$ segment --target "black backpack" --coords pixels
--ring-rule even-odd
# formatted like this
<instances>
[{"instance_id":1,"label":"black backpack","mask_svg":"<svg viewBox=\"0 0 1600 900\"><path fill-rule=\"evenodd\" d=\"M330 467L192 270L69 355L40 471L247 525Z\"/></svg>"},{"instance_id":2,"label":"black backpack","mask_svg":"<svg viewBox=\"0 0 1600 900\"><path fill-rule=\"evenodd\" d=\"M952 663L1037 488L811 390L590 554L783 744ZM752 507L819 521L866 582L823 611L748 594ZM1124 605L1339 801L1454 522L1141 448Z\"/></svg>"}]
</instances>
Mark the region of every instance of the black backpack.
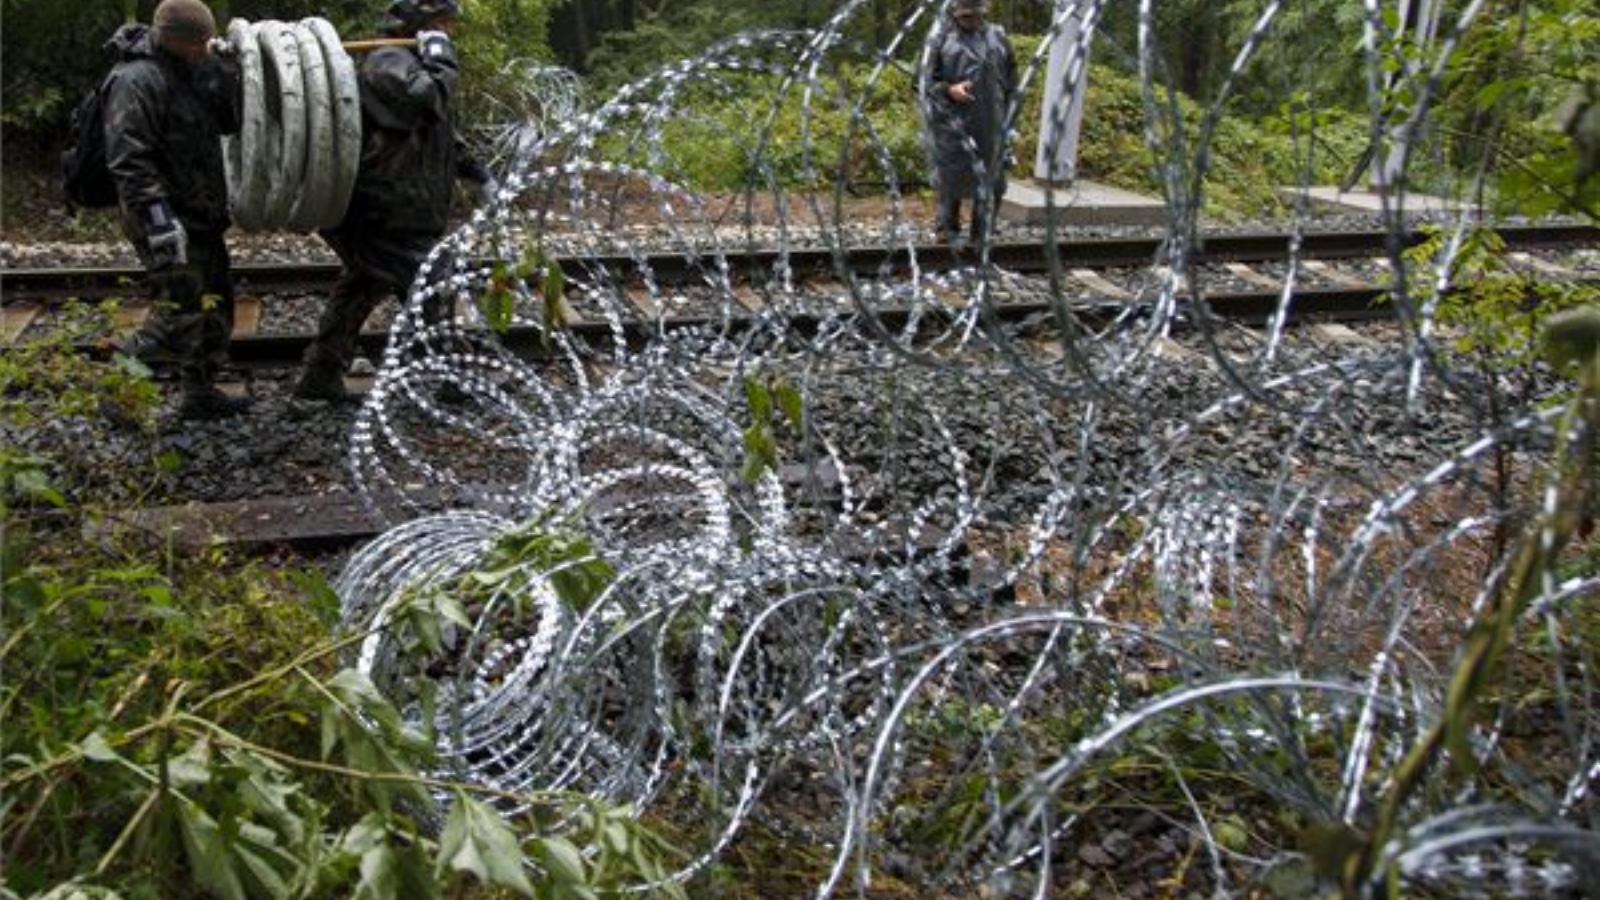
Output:
<instances>
[{"instance_id":1,"label":"black backpack","mask_svg":"<svg viewBox=\"0 0 1600 900\"><path fill-rule=\"evenodd\" d=\"M71 113L72 146L62 154L61 164L65 193L70 205L86 208L110 207L117 204L119 197L116 185L107 165L104 120L104 82L83 97Z\"/></svg>"}]
</instances>

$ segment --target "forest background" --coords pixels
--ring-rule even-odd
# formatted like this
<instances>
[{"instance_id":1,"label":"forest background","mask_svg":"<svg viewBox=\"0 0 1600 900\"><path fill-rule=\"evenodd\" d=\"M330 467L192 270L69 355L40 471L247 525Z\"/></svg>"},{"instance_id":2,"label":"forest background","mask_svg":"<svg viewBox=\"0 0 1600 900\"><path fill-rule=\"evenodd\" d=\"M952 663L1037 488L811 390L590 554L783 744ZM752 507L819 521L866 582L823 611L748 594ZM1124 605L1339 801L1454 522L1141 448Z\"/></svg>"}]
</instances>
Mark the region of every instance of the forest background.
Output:
<instances>
[{"instance_id":1,"label":"forest background","mask_svg":"<svg viewBox=\"0 0 1600 900\"><path fill-rule=\"evenodd\" d=\"M1561 134L1563 118L1583 92L1595 93L1600 24L1576 0L1492 0L1469 31L1445 81L1434 132L1411 174L1413 187L1447 193L1487 171L1487 184L1510 191L1503 199L1526 213L1570 206L1539 187L1550 180L1571 183L1574 150ZM1207 212L1236 217L1275 212L1281 184L1341 182L1353 174L1371 137L1373 105L1365 56L1358 48L1364 5L1346 0L1308 0L1284 5L1261 52L1228 91L1208 185ZM581 77L588 102L599 103L618 88L739 31L813 28L837 12L835 0L467 0L458 38L465 63L464 119L478 122L497 108L496 93L510 89L500 71L511 60L533 60L568 67ZM110 67L104 41L124 20L147 20L156 0L89 0L67 4L34 0L3 0L3 160L11 172L46 179L66 137L70 108ZM1153 193L1161 190L1144 137L1145 103L1137 77L1137 3L1111 4L1096 38L1080 170L1086 177ZM1239 46L1263 12L1260 0L1172 0L1155 5L1161 81L1178 92L1187 127L1198 127L1202 112L1218 97ZM913 75L929 18L924 16L877 83L862 91L858 71L838 74L857 94L888 147L897 176L916 188L925 168ZM705 96L703 118L670 136L680 177L701 190L735 190L750 185L752 175L721 125L747 123L749 97L766 97L775 81L747 76L748 97ZM219 20L326 16L349 38L374 35L385 4L380 0L215 0ZM994 0L991 17L1012 35L1024 65L1049 27L1052 4L1043 0ZM846 31L864 47L886 47L918 4L912 0L866 0ZM1017 173L1027 174L1037 133L1040 73L1018 119ZM799 188L797 167L784 168L781 115L774 162L781 176ZM6 220L27 191L11 178ZM884 173L860 171L861 190L882 186ZM824 138L841 132L824 119L818 131Z\"/></svg>"}]
</instances>

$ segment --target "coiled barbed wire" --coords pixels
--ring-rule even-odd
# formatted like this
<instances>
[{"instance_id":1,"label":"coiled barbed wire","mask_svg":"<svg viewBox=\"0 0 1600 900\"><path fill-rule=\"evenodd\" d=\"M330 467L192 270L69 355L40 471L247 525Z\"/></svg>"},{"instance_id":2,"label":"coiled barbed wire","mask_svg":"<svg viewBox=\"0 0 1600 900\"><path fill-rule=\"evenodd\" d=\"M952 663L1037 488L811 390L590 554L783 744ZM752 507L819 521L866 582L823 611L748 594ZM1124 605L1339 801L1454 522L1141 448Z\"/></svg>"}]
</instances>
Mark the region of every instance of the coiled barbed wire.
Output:
<instances>
[{"instance_id":1,"label":"coiled barbed wire","mask_svg":"<svg viewBox=\"0 0 1600 900\"><path fill-rule=\"evenodd\" d=\"M468 129L480 151L484 162L496 173L535 153L538 143L561 123L573 120L583 112L585 94L582 79L570 69L530 59L514 58L502 64L481 91Z\"/></svg>"},{"instance_id":2,"label":"coiled barbed wire","mask_svg":"<svg viewBox=\"0 0 1600 900\"><path fill-rule=\"evenodd\" d=\"M1025 278L990 262L988 234L961 265L926 247L876 92L944 20L942 2L920 2L882 48L847 39L865 4L848 1L818 30L740 35L632 85L518 150L498 200L442 243L418 277L351 438L355 484L393 529L355 556L337 585L349 623L394 625L363 644L358 663L415 718L431 707L451 774L509 790L572 789L695 826L691 860L670 877L691 879L756 825L824 849L831 861L812 887L820 897L866 888L894 854L915 856L902 875L952 891L1045 896L1094 815L1090 771L1116 751L1153 755L1174 777L1218 894L1298 863L1309 850L1289 837L1260 836L1253 855L1218 837L1203 795L1177 761L1197 745L1262 803L1308 826L1364 828L1402 755L1440 714L1453 650L1505 578L1515 546L1493 537L1538 512L1508 504L1487 473L1496 454L1534 468L1557 441L1561 413L1528 396L1509 411L1438 342L1435 299L1450 283L1467 216L1447 218L1445 251L1424 270L1393 255L1394 339L1328 345L1291 332L1298 260L1264 332L1225 324L1205 303L1213 275L1195 264L1209 151L1232 84L1271 40L1282 3L1267 2L1197 131L1187 129L1164 77L1155 0L1134 7L1151 149L1170 205L1165 247L1142 294L1108 314L1077 301L1059 275ZM1405 880L1446 890L1572 890L1596 871L1594 652L1578 617L1600 582L1591 570L1549 580L1522 625L1544 633L1546 674L1560 687L1537 767L1506 749L1512 700L1472 736L1476 766L1494 769L1503 794L1447 779L1405 813L1405 833L1383 851ZM1402 61L1421 98L1402 129L1409 153L1427 144L1429 91L1479 4L1462 9L1443 42ZM747 187L720 195L696 189L679 147L710 132L743 158ZM418 656L399 624L410 604L438 591L462 598L467 625L448 625L443 653ZM1114 4L1062 1L1022 80L1042 79L1052 40L1075 18L1084 48ZM489 323L486 296L508 297L514 322L543 332L545 360L515 355ZM853 275L844 255L870 243L903 249L910 270ZM809 279L784 261L800 245L827 247L841 260L837 282ZM883 208L866 221L846 215L846 185L857 179L885 185ZM1368 0L1363 26L1369 70L1383 68L1384 10ZM1044 321L1010 325L994 313L1020 294L1050 301ZM581 260L560 302L543 292L555 256ZM739 250L777 247L772 277L748 280ZM559 323L572 313L607 326L610 342L581 341ZM670 285L649 264L661 252L682 256L694 278ZM1379 215L1396 232L1409 223L1400 198ZM741 109L736 123L706 114L709 98ZM1481 561L1486 576L1461 575L1462 559ZM1391 136L1375 107L1373 140ZM1309 223L1294 211L1292 247ZM1449 596L1452 576L1477 596ZM440 688L424 705L419 680Z\"/></svg>"}]
</instances>

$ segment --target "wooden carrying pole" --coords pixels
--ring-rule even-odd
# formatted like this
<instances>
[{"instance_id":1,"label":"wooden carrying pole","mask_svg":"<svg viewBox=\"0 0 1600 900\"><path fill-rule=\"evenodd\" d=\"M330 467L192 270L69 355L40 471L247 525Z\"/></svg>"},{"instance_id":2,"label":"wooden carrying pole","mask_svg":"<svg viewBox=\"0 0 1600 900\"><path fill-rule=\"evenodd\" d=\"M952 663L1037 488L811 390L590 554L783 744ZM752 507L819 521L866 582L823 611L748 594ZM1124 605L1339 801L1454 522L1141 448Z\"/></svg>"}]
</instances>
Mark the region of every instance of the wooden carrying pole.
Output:
<instances>
[{"instance_id":1,"label":"wooden carrying pole","mask_svg":"<svg viewBox=\"0 0 1600 900\"><path fill-rule=\"evenodd\" d=\"M367 52L390 46L413 46L418 42L413 38L382 38L378 39L371 39L342 42L343 49L351 53Z\"/></svg>"}]
</instances>

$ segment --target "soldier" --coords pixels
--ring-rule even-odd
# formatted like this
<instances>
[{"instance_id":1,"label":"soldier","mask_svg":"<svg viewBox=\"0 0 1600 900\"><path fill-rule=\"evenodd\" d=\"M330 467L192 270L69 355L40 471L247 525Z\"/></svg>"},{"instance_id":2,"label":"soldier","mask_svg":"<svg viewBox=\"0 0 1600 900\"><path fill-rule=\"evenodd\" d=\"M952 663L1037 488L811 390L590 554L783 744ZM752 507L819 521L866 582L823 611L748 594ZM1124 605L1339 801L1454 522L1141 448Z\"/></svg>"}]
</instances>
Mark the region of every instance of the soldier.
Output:
<instances>
[{"instance_id":1,"label":"soldier","mask_svg":"<svg viewBox=\"0 0 1600 900\"><path fill-rule=\"evenodd\" d=\"M123 229L148 273L157 311L150 322L128 342L129 353L153 365L177 367L183 391L178 415L189 420L232 416L249 406L248 399L228 397L214 386L215 375L228 350L234 297L224 233L230 224L221 136L238 131L241 96L237 64L211 55L216 22L201 0L161 0L150 27L134 24L123 26L109 43L120 55L104 86L106 165L117 187Z\"/></svg>"},{"instance_id":2,"label":"soldier","mask_svg":"<svg viewBox=\"0 0 1600 900\"><path fill-rule=\"evenodd\" d=\"M460 15L456 0L395 0L388 9L383 32L390 37L416 37L416 45L387 47L368 55L359 72L364 128L360 171L344 221L321 234L341 259L343 272L320 321L316 339L305 354L305 369L294 389L295 398L345 402L344 373L353 360L361 327L382 297L392 293L404 296L424 258L445 233L454 180L458 176L477 186L481 201L493 195L494 183L489 171L466 153L455 128L455 98L458 75L457 59L448 34Z\"/></svg>"},{"instance_id":3,"label":"soldier","mask_svg":"<svg viewBox=\"0 0 1600 900\"><path fill-rule=\"evenodd\" d=\"M974 207L971 231L975 241L980 235L994 203L1005 193L1005 160L1001 155L1003 118L1016 93L1015 52L1001 27L986 23L987 0L954 0L951 9L955 26L936 36L925 75L936 171L934 177L938 193L938 226L948 241L959 243L962 231L961 205L964 198L972 198ZM980 195L979 169L988 183L989 209Z\"/></svg>"}]
</instances>

